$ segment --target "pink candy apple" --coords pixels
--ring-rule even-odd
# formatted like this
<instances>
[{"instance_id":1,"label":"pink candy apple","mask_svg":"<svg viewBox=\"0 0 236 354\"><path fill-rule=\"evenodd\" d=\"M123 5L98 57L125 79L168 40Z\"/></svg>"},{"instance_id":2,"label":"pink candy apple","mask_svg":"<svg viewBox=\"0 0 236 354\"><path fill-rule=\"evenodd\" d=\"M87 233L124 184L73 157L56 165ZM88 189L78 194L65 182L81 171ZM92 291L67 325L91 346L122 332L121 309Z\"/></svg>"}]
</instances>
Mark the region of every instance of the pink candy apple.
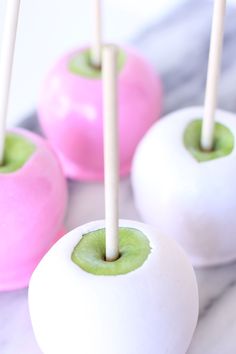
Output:
<instances>
[{"instance_id":1,"label":"pink candy apple","mask_svg":"<svg viewBox=\"0 0 236 354\"><path fill-rule=\"evenodd\" d=\"M39 119L44 132L51 142L60 157L65 173L69 178L87 180L103 180L103 131L102 90L101 71L91 67L89 49L81 49L67 54L58 61L49 74L44 84L39 106ZM161 86L160 81L148 63L141 57L130 50L121 49L119 55L119 122L120 144L120 175L126 175L130 172L131 163L135 149L140 140L153 123L159 118L161 105Z\"/></svg>"},{"instance_id":2,"label":"pink candy apple","mask_svg":"<svg viewBox=\"0 0 236 354\"><path fill-rule=\"evenodd\" d=\"M15 289L27 286L31 275L38 263L44 255L54 243L62 234L62 225L67 203L67 191L66 182L59 163L53 151L45 140L34 134L21 129L17 129L7 133L4 164L0 168L0 213L1 217L0 230L0 290L3 291Z\"/></svg>"}]
</instances>

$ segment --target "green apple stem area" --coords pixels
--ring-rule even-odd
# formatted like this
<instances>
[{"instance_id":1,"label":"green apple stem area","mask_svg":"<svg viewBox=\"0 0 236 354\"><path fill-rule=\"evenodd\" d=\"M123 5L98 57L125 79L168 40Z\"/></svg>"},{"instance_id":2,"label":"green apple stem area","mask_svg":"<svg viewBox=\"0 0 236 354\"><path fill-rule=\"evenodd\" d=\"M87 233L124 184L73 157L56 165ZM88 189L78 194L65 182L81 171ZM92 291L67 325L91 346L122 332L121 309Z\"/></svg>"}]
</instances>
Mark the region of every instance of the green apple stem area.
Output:
<instances>
[{"instance_id":1,"label":"green apple stem area","mask_svg":"<svg viewBox=\"0 0 236 354\"><path fill-rule=\"evenodd\" d=\"M74 55L69 62L69 71L73 74L92 79L100 79L102 75L102 72L100 67L96 67L91 61L91 49L87 48ZM118 57L118 61L117 65L118 67L118 71L121 71L125 64L126 59L126 55L124 51L123 50L119 50Z\"/></svg>"},{"instance_id":2,"label":"green apple stem area","mask_svg":"<svg viewBox=\"0 0 236 354\"><path fill-rule=\"evenodd\" d=\"M196 119L189 123L184 133L184 144L186 148L193 156L198 162L203 162L215 159L224 157L228 155L233 151L234 147L234 137L230 129L220 123L216 122L214 126L213 143L213 147L211 151L203 150L201 146L201 137L202 127L203 121L200 119Z\"/></svg>"},{"instance_id":3,"label":"green apple stem area","mask_svg":"<svg viewBox=\"0 0 236 354\"><path fill-rule=\"evenodd\" d=\"M85 234L74 249L71 258L74 263L85 271L95 275L119 275L126 274L142 266L147 259L151 251L149 240L142 232L136 229L120 227L119 230L119 243L120 255L118 259L109 263L105 259L105 229L101 229Z\"/></svg>"},{"instance_id":4,"label":"green apple stem area","mask_svg":"<svg viewBox=\"0 0 236 354\"><path fill-rule=\"evenodd\" d=\"M5 147L4 151L3 162L1 166L0 167L0 173L11 173L16 171L20 169L29 159L35 151L36 149L35 145L29 140L19 135L11 133L7 133L5 140Z\"/></svg>"}]
</instances>

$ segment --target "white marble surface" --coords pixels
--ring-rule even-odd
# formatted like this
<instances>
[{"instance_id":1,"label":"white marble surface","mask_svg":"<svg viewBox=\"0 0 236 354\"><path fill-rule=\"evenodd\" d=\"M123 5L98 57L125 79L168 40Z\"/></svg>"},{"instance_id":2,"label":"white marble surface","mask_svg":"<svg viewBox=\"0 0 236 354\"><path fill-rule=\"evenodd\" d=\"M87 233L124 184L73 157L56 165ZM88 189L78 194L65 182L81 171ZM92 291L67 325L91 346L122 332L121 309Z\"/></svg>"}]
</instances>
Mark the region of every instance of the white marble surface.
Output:
<instances>
[{"instance_id":1,"label":"white marble surface","mask_svg":"<svg viewBox=\"0 0 236 354\"><path fill-rule=\"evenodd\" d=\"M152 26L138 36L133 43L150 59L162 76L165 94L164 113L190 105L202 104L203 100L208 49L211 12L210 4L204 0L190 0L190 4L180 9L172 16L158 24L154 22ZM236 354L236 263L227 266L196 271L200 295L200 313L199 322L191 345L187 354ZM0 354L41 354L35 342L30 323L27 304L27 290L0 294ZM66 227L70 229L91 220L103 218L103 188L102 184L77 183L69 182L70 206L66 220ZM226 32L220 94L220 108L226 109L236 112L236 86L235 82L236 72L236 8L228 9L226 25ZM129 179L121 180L120 197L120 216L124 218L140 219L132 202L132 192ZM35 129L35 119L31 117L23 123L29 128Z\"/></svg>"}]
</instances>

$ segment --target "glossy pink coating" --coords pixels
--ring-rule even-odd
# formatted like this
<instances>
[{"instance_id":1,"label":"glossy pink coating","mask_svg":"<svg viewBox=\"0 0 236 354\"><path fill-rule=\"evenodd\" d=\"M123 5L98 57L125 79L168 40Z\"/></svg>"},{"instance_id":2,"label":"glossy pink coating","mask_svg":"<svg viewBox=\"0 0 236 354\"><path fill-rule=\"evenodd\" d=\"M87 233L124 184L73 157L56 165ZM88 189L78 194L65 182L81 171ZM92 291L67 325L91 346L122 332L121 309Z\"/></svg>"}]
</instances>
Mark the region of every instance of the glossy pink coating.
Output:
<instances>
[{"instance_id":1,"label":"glossy pink coating","mask_svg":"<svg viewBox=\"0 0 236 354\"><path fill-rule=\"evenodd\" d=\"M35 134L26 131L22 129L15 129L11 131L18 134L28 139L36 146L36 150L23 167L15 172L6 174L0 173L0 213L1 217L0 230L0 291L7 291L20 288L27 286L32 273L41 259L49 249L63 234L63 223L67 202L67 188L65 179L60 165L52 149L46 141Z\"/></svg>"},{"instance_id":2,"label":"glossy pink coating","mask_svg":"<svg viewBox=\"0 0 236 354\"><path fill-rule=\"evenodd\" d=\"M61 160L66 175L72 179L91 180L103 180L103 139L102 84L101 79L93 79L80 76L69 71L68 64L72 58L83 49L68 54L59 60L47 77L43 88L38 111L40 122L44 132L56 150ZM125 50L126 59L123 67L119 74L119 122L120 144L120 176L129 174L132 160L136 147L145 133L160 116L162 96L161 82L148 62L131 50Z\"/></svg>"}]
</instances>

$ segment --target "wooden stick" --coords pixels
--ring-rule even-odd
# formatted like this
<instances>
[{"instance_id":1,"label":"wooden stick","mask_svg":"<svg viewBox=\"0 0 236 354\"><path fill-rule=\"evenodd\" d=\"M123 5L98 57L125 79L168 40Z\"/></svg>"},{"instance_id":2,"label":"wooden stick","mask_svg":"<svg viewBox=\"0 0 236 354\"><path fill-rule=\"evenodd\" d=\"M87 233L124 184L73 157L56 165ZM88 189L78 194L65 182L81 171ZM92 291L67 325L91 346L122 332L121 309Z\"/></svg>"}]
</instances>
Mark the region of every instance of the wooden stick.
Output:
<instances>
[{"instance_id":1,"label":"wooden stick","mask_svg":"<svg viewBox=\"0 0 236 354\"><path fill-rule=\"evenodd\" d=\"M98 68L101 68L102 47L102 15L101 4L101 0L94 0L94 4L93 8L94 14L93 35L93 40L91 48L91 61L92 65Z\"/></svg>"},{"instance_id":2,"label":"wooden stick","mask_svg":"<svg viewBox=\"0 0 236 354\"><path fill-rule=\"evenodd\" d=\"M118 220L119 216L118 209L119 175L119 154L118 149L119 145L118 138L118 123L117 74L117 63L118 51L116 47L112 45L104 46L102 59L103 61L103 97L104 95L103 104L104 130L104 155L105 177L105 196L106 242L106 261L115 261L119 256L119 242L118 233L119 229Z\"/></svg>"},{"instance_id":3,"label":"wooden stick","mask_svg":"<svg viewBox=\"0 0 236 354\"><path fill-rule=\"evenodd\" d=\"M213 149L214 139L214 134L215 114L217 106L218 94L218 85L222 54L222 50L224 29L224 24L226 5L226 0L215 0L214 7L212 27L210 50L209 56L208 71L205 98L204 112L202 132L201 137L201 145L202 149L206 151L210 151Z\"/></svg>"},{"instance_id":4,"label":"wooden stick","mask_svg":"<svg viewBox=\"0 0 236 354\"><path fill-rule=\"evenodd\" d=\"M3 32L1 52L0 63L0 165L3 163L4 155L5 137L6 123L8 108L10 88L12 72L14 54L16 37L17 28L19 11L20 4L20 0L8 0L6 6L6 12Z\"/></svg>"}]
</instances>

